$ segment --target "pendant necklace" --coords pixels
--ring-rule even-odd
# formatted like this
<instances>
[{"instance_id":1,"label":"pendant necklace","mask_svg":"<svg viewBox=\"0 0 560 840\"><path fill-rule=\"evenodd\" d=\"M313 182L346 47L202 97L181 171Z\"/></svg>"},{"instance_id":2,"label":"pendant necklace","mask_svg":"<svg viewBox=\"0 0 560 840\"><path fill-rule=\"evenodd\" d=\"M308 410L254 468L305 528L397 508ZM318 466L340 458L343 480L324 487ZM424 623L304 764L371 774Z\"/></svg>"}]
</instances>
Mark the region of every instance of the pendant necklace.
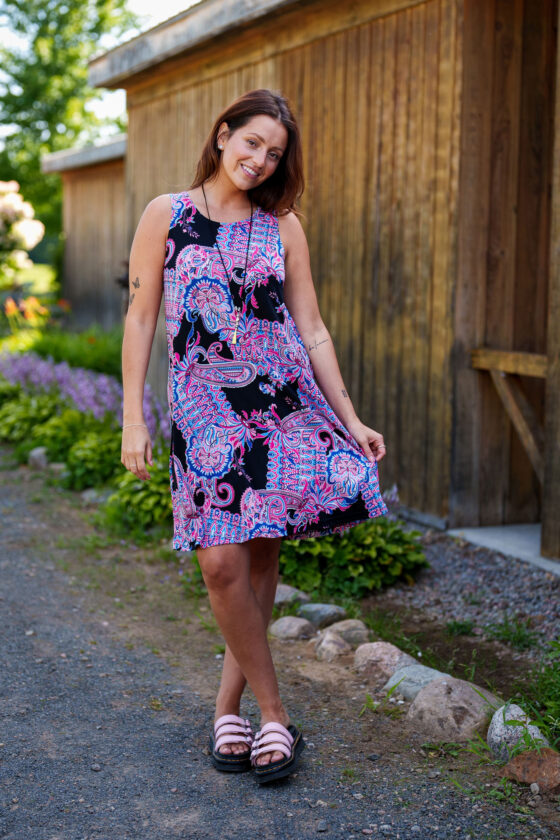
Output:
<instances>
[{"instance_id":1,"label":"pendant necklace","mask_svg":"<svg viewBox=\"0 0 560 840\"><path fill-rule=\"evenodd\" d=\"M237 332L239 321L241 316L246 310L245 283L247 271L249 249L249 245L251 237L253 218L253 204L250 198L251 206L251 213L249 231L247 242L246 256L245 263L245 268L242 275L243 280L242 289L240 293L240 298L243 304L243 313L240 305L235 307L235 314L234 331L232 339L232 344L237 344ZM216 238L216 245L224 270L227 279L228 273L225 264L219 245ZM212 221L209 212L203 182L201 185L204 197L208 218ZM233 273L232 278L233 283Z\"/></svg>"}]
</instances>

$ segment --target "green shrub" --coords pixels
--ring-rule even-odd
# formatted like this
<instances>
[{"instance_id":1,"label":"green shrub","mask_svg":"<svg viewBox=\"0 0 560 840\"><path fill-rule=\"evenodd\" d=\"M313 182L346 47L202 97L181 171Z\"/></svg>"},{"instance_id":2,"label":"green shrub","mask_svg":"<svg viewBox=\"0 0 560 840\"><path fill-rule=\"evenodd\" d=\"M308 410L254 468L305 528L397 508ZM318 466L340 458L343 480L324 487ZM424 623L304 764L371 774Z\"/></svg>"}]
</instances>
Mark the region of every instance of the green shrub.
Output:
<instances>
[{"instance_id":1,"label":"green shrub","mask_svg":"<svg viewBox=\"0 0 560 840\"><path fill-rule=\"evenodd\" d=\"M88 433L92 431L108 431L107 423L96 419L92 415L81 412L76 409L64 408L60 414L52 417L44 423L34 426L28 439L20 443L16 448L16 456L21 463L26 462L30 451L34 448L40 446L46 447L49 461L66 461L70 449Z\"/></svg>"},{"instance_id":2,"label":"green shrub","mask_svg":"<svg viewBox=\"0 0 560 840\"><path fill-rule=\"evenodd\" d=\"M65 459L67 467L67 472L64 478L64 485L71 489L80 490L105 484L120 469L121 437L120 433L113 430L92 430L71 446Z\"/></svg>"},{"instance_id":3,"label":"green shrub","mask_svg":"<svg viewBox=\"0 0 560 840\"><path fill-rule=\"evenodd\" d=\"M283 541L280 557L280 572L284 581L306 591L331 597L346 598L362 598L370 592L392 584L401 578L411 584L414 580L413 574L429 564L418 541L421 532L403 530L402 523L381 517L357 525L344 533L317 538Z\"/></svg>"},{"instance_id":4,"label":"green shrub","mask_svg":"<svg viewBox=\"0 0 560 840\"><path fill-rule=\"evenodd\" d=\"M117 483L117 490L109 498L100 511L98 522L114 535L131 537L138 541L142 541L148 536L147 532L153 529L171 528L172 516L168 454L161 452L154 455L154 465L148 468L151 479L143 481L130 472L125 472Z\"/></svg>"},{"instance_id":5,"label":"green shrub","mask_svg":"<svg viewBox=\"0 0 560 840\"><path fill-rule=\"evenodd\" d=\"M18 384L12 384L2 377L0 375L0 406L2 406L8 401L13 400L19 396L21 389Z\"/></svg>"},{"instance_id":6,"label":"green shrub","mask_svg":"<svg viewBox=\"0 0 560 840\"><path fill-rule=\"evenodd\" d=\"M31 439L33 426L44 423L56 414L60 406L60 396L53 394L32 395L20 394L14 399L9 399L0 406L0 440L13 443L18 443Z\"/></svg>"},{"instance_id":7,"label":"green shrub","mask_svg":"<svg viewBox=\"0 0 560 840\"><path fill-rule=\"evenodd\" d=\"M121 376L121 356L122 330L120 326L108 331L103 331L98 327L93 327L83 332L69 332L58 329L49 329L37 336L31 346L25 349L33 351L44 358L50 357L56 362L66 362L71 366L85 368L114 376L120 380Z\"/></svg>"}]
</instances>

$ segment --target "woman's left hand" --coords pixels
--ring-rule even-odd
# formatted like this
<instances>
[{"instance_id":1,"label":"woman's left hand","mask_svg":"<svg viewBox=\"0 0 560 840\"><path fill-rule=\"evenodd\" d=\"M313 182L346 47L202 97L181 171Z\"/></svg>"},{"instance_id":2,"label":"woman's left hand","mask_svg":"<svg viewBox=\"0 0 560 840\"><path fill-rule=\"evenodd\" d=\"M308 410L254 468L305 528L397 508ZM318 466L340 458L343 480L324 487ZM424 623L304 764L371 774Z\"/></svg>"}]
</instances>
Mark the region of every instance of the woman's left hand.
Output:
<instances>
[{"instance_id":1,"label":"woman's left hand","mask_svg":"<svg viewBox=\"0 0 560 840\"><path fill-rule=\"evenodd\" d=\"M371 463L378 462L386 455L386 449L382 434L366 426L361 421L357 420L347 426L348 430L362 449L367 458Z\"/></svg>"}]
</instances>

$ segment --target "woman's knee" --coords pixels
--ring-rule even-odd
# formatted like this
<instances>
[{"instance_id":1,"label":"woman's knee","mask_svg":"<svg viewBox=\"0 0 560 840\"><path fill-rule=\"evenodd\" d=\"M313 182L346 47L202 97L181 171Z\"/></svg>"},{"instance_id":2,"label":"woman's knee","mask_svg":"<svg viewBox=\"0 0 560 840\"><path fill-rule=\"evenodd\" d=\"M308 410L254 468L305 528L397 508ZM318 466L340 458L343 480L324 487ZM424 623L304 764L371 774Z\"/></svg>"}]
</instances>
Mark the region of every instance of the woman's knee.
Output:
<instances>
[{"instance_id":1,"label":"woman's knee","mask_svg":"<svg viewBox=\"0 0 560 840\"><path fill-rule=\"evenodd\" d=\"M202 574L206 585L209 590L216 591L224 590L244 583L248 576L248 561L247 552L238 550L241 546L220 546L214 548L196 551Z\"/></svg>"}]
</instances>

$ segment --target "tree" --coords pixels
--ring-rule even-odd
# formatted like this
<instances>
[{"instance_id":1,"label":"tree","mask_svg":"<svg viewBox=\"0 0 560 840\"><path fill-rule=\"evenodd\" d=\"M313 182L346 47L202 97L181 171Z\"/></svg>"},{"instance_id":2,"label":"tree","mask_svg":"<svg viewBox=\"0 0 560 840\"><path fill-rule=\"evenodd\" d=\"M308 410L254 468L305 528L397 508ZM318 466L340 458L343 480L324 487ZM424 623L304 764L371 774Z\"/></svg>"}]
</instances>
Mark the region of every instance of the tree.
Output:
<instances>
[{"instance_id":1,"label":"tree","mask_svg":"<svg viewBox=\"0 0 560 840\"><path fill-rule=\"evenodd\" d=\"M88 85L88 61L99 48L99 40L110 35L114 41L125 34L132 35L137 27L137 19L126 7L126 0L0 0L0 25L6 26L22 39L23 48L14 49L0 48L0 122L2 126L3 146L0 150L0 178L18 180L25 199L32 203L39 219L43 220L48 235L57 235L61 228L61 187L59 176L41 174L40 160L44 154L93 141L109 121L98 119L88 106L102 94Z\"/></svg>"}]
</instances>

